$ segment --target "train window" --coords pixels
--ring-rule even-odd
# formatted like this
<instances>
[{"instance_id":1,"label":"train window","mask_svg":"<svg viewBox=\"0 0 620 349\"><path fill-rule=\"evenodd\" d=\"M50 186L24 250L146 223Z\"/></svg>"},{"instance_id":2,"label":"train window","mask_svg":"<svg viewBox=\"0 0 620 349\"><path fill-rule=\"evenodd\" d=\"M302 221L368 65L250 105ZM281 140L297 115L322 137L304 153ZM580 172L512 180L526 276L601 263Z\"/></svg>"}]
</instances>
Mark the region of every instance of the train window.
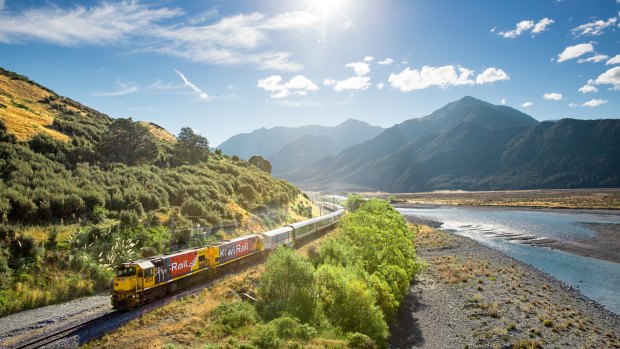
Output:
<instances>
[{"instance_id":1,"label":"train window","mask_svg":"<svg viewBox=\"0 0 620 349\"><path fill-rule=\"evenodd\" d=\"M136 269L133 267L121 267L117 269L116 275L120 277L125 277L132 276L136 274Z\"/></svg>"},{"instance_id":2,"label":"train window","mask_svg":"<svg viewBox=\"0 0 620 349\"><path fill-rule=\"evenodd\" d=\"M148 278L153 276L153 268L149 268L149 269L144 270L144 277Z\"/></svg>"},{"instance_id":3,"label":"train window","mask_svg":"<svg viewBox=\"0 0 620 349\"><path fill-rule=\"evenodd\" d=\"M204 255L200 255L202 256L199 256L199 262L203 262L205 260L205 256Z\"/></svg>"}]
</instances>

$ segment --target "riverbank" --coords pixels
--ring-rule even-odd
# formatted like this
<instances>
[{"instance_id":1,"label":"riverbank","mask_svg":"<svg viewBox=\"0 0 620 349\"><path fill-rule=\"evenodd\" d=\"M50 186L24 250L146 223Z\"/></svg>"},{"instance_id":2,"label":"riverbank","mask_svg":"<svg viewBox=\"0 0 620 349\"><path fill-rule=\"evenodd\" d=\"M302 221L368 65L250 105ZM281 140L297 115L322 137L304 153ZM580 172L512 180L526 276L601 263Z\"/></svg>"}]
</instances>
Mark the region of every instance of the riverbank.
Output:
<instances>
[{"instance_id":1,"label":"riverbank","mask_svg":"<svg viewBox=\"0 0 620 349\"><path fill-rule=\"evenodd\" d=\"M493 206L568 209L605 209L620 210L620 189L548 189L544 190L518 190L496 191L441 191L414 193L364 193L364 197L372 197L391 198L400 203L423 204L459 205L470 206Z\"/></svg>"},{"instance_id":2,"label":"riverbank","mask_svg":"<svg viewBox=\"0 0 620 349\"><path fill-rule=\"evenodd\" d=\"M392 348L487 348L500 347L530 348L543 347L620 347L620 317L585 297L576 290L567 286L547 274L467 238L450 234L424 226L416 225L419 230L416 240L417 254L428 263L428 267L411 286L409 295L400 310L398 321L391 329L392 335L390 344Z\"/></svg>"}]
</instances>

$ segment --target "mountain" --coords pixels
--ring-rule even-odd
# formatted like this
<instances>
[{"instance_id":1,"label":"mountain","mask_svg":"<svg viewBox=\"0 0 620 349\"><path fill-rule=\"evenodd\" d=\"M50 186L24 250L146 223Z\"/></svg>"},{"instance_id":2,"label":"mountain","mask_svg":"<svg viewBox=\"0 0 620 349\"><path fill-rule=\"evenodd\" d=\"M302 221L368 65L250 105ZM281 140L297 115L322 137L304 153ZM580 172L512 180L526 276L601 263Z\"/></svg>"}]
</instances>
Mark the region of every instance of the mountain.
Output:
<instances>
[{"instance_id":1,"label":"mountain","mask_svg":"<svg viewBox=\"0 0 620 349\"><path fill-rule=\"evenodd\" d=\"M345 148L372 138L383 131L382 127L372 126L366 123L352 119L349 119L339 125L332 127L313 125L298 127L276 127L269 129L262 128L249 133L236 135L223 142L219 147L224 153L241 157L246 159L254 155L260 155L267 158L272 163L274 175L281 175L301 166L304 166L324 157L337 154Z\"/></svg>"},{"instance_id":2,"label":"mountain","mask_svg":"<svg viewBox=\"0 0 620 349\"><path fill-rule=\"evenodd\" d=\"M314 189L358 189L403 192L449 189L464 189L471 190L595 187L620 186L620 138L618 134L619 120L599 120L589 121L565 119L555 122L539 122L525 114L506 106L498 106L470 97L464 97L422 118L409 120L388 129L373 139L346 149L336 156L324 159L284 177L294 182Z\"/></svg>"}]
</instances>

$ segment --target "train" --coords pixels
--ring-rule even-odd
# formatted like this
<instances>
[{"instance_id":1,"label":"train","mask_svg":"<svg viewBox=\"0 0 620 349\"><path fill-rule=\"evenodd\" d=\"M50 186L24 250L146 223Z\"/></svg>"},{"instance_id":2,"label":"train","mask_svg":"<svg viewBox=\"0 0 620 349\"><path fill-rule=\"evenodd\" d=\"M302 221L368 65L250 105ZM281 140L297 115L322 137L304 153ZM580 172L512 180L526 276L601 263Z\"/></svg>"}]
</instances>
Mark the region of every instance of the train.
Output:
<instances>
[{"instance_id":1,"label":"train","mask_svg":"<svg viewBox=\"0 0 620 349\"><path fill-rule=\"evenodd\" d=\"M211 245L185 249L119 264L115 271L111 295L112 306L116 309L132 309L163 298L167 295L197 284L205 282L221 273L240 265L263 257L277 248L283 246L291 248L308 239L318 232L334 226L341 219L345 212L342 207L337 207L335 211L325 215L291 224L280 228L257 234L244 235L231 240L227 240Z\"/></svg>"}]
</instances>

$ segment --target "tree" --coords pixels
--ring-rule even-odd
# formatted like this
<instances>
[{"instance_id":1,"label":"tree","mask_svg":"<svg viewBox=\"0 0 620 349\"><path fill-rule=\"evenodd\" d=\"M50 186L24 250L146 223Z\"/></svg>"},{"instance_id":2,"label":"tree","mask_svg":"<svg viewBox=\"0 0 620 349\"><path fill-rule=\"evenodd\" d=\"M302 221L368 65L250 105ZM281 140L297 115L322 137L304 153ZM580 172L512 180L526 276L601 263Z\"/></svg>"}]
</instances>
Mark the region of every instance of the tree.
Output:
<instances>
[{"instance_id":1,"label":"tree","mask_svg":"<svg viewBox=\"0 0 620 349\"><path fill-rule=\"evenodd\" d=\"M262 304L263 311L268 318L273 318L283 313L286 313L299 319L303 322L308 322L313 312L314 298L313 291L314 267L309 260L293 250L282 248L278 248L270 257L266 262L265 271L262 275L258 291Z\"/></svg>"},{"instance_id":2,"label":"tree","mask_svg":"<svg viewBox=\"0 0 620 349\"><path fill-rule=\"evenodd\" d=\"M209 149L209 143L206 137L196 133L189 127L185 127L181 129L173 150L174 156L174 162L180 165L189 164L196 164L207 160L210 152Z\"/></svg>"},{"instance_id":3,"label":"tree","mask_svg":"<svg viewBox=\"0 0 620 349\"><path fill-rule=\"evenodd\" d=\"M262 157L263 156L257 156L255 155L250 158L248 162L253 165L257 167L263 171L268 173L271 174L272 168L272 166L270 162Z\"/></svg>"},{"instance_id":4,"label":"tree","mask_svg":"<svg viewBox=\"0 0 620 349\"><path fill-rule=\"evenodd\" d=\"M124 163L130 165L151 164L159 156L159 149L153 136L146 127L137 122L133 122L131 118L124 119L117 119L109 126L108 131L104 134L99 146L100 152L110 160L114 162Z\"/></svg>"}]
</instances>

